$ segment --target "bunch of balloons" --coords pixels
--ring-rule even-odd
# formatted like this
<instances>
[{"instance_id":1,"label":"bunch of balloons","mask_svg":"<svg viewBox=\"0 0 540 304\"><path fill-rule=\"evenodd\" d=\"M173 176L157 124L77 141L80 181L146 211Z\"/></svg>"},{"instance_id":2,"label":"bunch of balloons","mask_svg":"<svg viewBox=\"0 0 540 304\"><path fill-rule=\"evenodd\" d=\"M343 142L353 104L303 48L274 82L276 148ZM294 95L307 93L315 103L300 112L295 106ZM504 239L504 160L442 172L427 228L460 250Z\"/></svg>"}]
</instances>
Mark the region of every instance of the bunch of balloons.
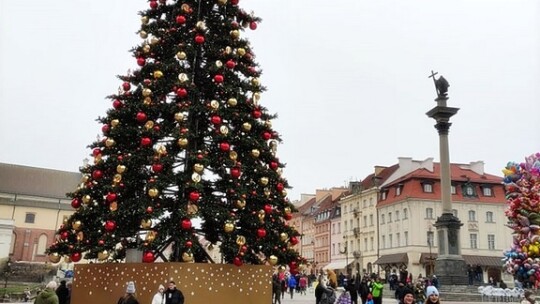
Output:
<instances>
[{"instance_id":1,"label":"bunch of balloons","mask_svg":"<svg viewBox=\"0 0 540 304\"><path fill-rule=\"evenodd\" d=\"M521 281L528 281L532 275L536 281L540 281L540 153L537 153L525 158L525 162L518 164L513 162L509 162L503 171L504 175L504 183L508 207L505 213L509 220L507 226L513 230L513 240L511 248L504 252L504 259L506 271L514 275L515 278Z\"/></svg>"}]
</instances>

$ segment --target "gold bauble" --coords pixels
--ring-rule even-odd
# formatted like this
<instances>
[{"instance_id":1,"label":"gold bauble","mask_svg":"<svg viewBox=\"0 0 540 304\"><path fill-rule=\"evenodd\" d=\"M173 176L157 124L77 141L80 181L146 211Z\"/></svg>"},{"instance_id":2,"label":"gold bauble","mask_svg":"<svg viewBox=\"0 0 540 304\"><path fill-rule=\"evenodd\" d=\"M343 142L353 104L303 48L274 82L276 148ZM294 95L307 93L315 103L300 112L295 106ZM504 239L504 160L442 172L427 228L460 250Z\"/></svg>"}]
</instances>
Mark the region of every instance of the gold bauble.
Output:
<instances>
[{"instance_id":1,"label":"gold bauble","mask_svg":"<svg viewBox=\"0 0 540 304\"><path fill-rule=\"evenodd\" d=\"M144 53L148 53L152 50L151 49L150 45L146 44L143 46L143 51Z\"/></svg>"},{"instance_id":2,"label":"gold bauble","mask_svg":"<svg viewBox=\"0 0 540 304\"><path fill-rule=\"evenodd\" d=\"M251 81L252 85L257 86L261 85L260 84L260 82L259 78L253 78Z\"/></svg>"},{"instance_id":3,"label":"gold bauble","mask_svg":"<svg viewBox=\"0 0 540 304\"><path fill-rule=\"evenodd\" d=\"M106 147L110 147L109 148L115 145L115 140L111 138L107 138L107 140L105 142Z\"/></svg>"},{"instance_id":4,"label":"gold bauble","mask_svg":"<svg viewBox=\"0 0 540 304\"><path fill-rule=\"evenodd\" d=\"M233 223L228 221L224 224L224 231L227 233L232 233L230 232L234 231L234 227L235 228Z\"/></svg>"},{"instance_id":5,"label":"gold bauble","mask_svg":"<svg viewBox=\"0 0 540 304\"><path fill-rule=\"evenodd\" d=\"M238 39L240 36L240 32L237 30L234 30L230 31L230 36L234 39Z\"/></svg>"},{"instance_id":6,"label":"gold bauble","mask_svg":"<svg viewBox=\"0 0 540 304\"><path fill-rule=\"evenodd\" d=\"M281 192L282 196L285 196L283 197L287 196L288 193L286 189L283 189Z\"/></svg>"},{"instance_id":7,"label":"gold bauble","mask_svg":"<svg viewBox=\"0 0 540 304\"><path fill-rule=\"evenodd\" d=\"M159 70L155 70L157 71L154 71L153 75L155 79L156 79L160 78L164 76L163 72Z\"/></svg>"},{"instance_id":8,"label":"gold bauble","mask_svg":"<svg viewBox=\"0 0 540 304\"><path fill-rule=\"evenodd\" d=\"M245 55L246 54L246 50L243 48L238 48L237 50L237 54L241 57Z\"/></svg>"},{"instance_id":9,"label":"gold bauble","mask_svg":"<svg viewBox=\"0 0 540 304\"><path fill-rule=\"evenodd\" d=\"M200 164L201 163L198 163L194 164L193 168L195 172L199 173L203 172L204 169L204 165Z\"/></svg>"},{"instance_id":10,"label":"gold bauble","mask_svg":"<svg viewBox=\"0 0 540 304\"><path fill-rule=\"evenodd\" d=\"M193 254L189 252L184 252L182 255L182 260L185 262L192 262L193 260Z\"/></svg>"},{"instance_id":11,"label":"gold bauble","mask_svg":"<svg viewBox=\"0 0 540 304\"><path fill-rule=\"evenodd\" d=\"M236 160L238 156L237 152L233 151L232 150L229 154L229 158L232 160Z\"/></svg>"},{"instance_id":12,"label":"gold bauble","mask_svg":"<svg viewBox=\"0 0 540 304\"><path fill-rule=\"evenodd\" d=\"M142 16L141 19L141 23L144 24L148 24L149 20L150 19L146 16Z\"/></svg>"},{"instance_id":13,"label":"gold bauble","mask_svg":"<svg viewBox=\"0 0 540 304\"><path fill-rule=\"evenodd\" d=\"M242 129L247 132L249 132L251 130L252 126L249 122L244 122L242 125Z\"/></svg>"},{"instance_id":14,"label":"gold bauble","mask_svg":"<svg viewBox=\"0 0 540 304\"><path fill-rule=\"evenodd\" d=\"M210 107L214 110L215 110L219 109L219 105L220 105L218 101L216 100L212 100L210 103Z\"/></svg>"},{"instance_id":15,"label":"gold bauble","mask_svg":"<svg viewBox=\"0 0 540 304\"><path fill-rule=\"evenodd\" d=\"M270 120L266 120L264 124L265 124L265 127L270 128L268 129L272 128L272 122Z\"/></svg>"},{"instance_id":16,"label":"gold bauble","mask_svg":"<svg viewBox=\"0 0 540 304\"><path fill-rule=\"evenodd\" d=\"M179 138L177 142L180 147L183 148L187 147L188 145L188 139L184 138Z\"/></svg>"},{"instance_id":17,"label":"gold bauble","mask_svg":"<svg viewBox=\"0 0 540 304\"><path fill-rule=\"evenodd\" d=\"M158 155L161 156L167 155L167 150L165 146L160 144L160 145L157 146L155 150Z\"/></svg>"},{"instance_id":18,"label":"gold bauble","mask_svg":"<svg viewBox=\"0 0 540 304\"><path fill-rule=\"evenodd\" d=\"M221 134L223 135L227 135L229 132L229 131L228 127L223 125L224 126L220 126L220 130L219 128Z\"/></svg>"},{"instance_id":19,"label":"gold bauble","mask_svg":"<svg viewBox=\"0 0 540 304\"><path fill-rule=\"evenodd\" d=\"M176 56L179 60L183 60L186 59L187 56L185 52L181 51L180 51L178 52L177 52Z\"/></svg>"},{"instance_id":20,"label":"gold bauble","mask_svg":"<svg viewBox=\"0 0 540 304\"><path fill-rule=\"evenodd\" d=\"M145 97L143 100L143 104L148 106L149 105L153 104L152 103L152 99L149 97Z\"/></svg>"},{"instance_id":21,"label":"gold bauble","mask_svg":"<svg viewBox=\"0 0 540 304\"><path fill-rule=\"evenodd\" d=\"M285 207L284 209L284 213L288 215L289 214L291 214L291 208L289 207Z\"/></svg>"},{"instance_id":22,"label":"gold bauble","mask_svg":"<svg viewBox=\"0 0 540 304\"><path fill-rule=\"evenodd\" d=\"M253 157L258 158L260 155L260 151L257 149L252 149L251 154Z\"/></svg>"},{"instance_id":23,"label":"gold bauble","mask_svg":"<svg viewBox=\"0 0 540 304\"><path fill-rule=\"evenodd\" d=\"M178 76L178 78L181 83L185 83L185 82L189 81L189 76L188 78L187 74L183 73L180 73Z\"/></svg>"},{"instance_id":24,"label":"gold bauble","mask_svg":"<svg viewBox=\"0 0 540 304\"><path fill-rule=\"evenodd\" d=\"M148 88L144 88L142 91L142 95L145 97L147 97L151 95L152 93L152 91Z\"/></svg>"},{"instance_id":25,"label":"gold bauble","mask_svg":"<svg viewBox=\"0 0 540 304\"><path fill-rule=\"evenodd\" d=\"M102 160L102 156L100 153L98 156L97 154L94 158L94 164L99 164Z\"/></svg>"},{"instance_id":26,"label":"gold bauble","mask_svg":"<svg viewBox=\"0 0 540 304\"><path fill-rule=\"evenodd\" d=\"M227 2L227 0L217 0L217 3L220 5L225 5Z\"/></svg>"},{"instance_id":27,"label":"gold bauble","mask_svg":"<svg viewBox=\"0 0 540 304\"><path fill-rule=\"evenodd\" d=\"M224 51L227 55L232 53L232 48L229 46L227 46Z\"/></svg>"},{"instance_id":28,"label":"gold bauble","mask_svg":"<svg viewBox=\"0 0 540 304\"><path fill-rule=\"evenodd\" d=\"M118 165L116 168L117 173L120 173L121 174L125 172L126 168L126 166L124 165Z\"/></svg>"},{"instance_id":29,"label":"gold bauble","mask_svg":"<svg viewBox=\"0 0 540 304\"><path fill-rule=\"evenodd\" d=\"M53 263L58 263L60 261L61 257L58 253L54 252L56 253L50 253L48 257L50 262Z\"/></svg>"},{"instance_id":30,"label":"gold bauble","mask_svg":"<svg viewBox=\"0 0 540 304\"><path fill-rule=\"evenodd\" d=\"M264 210L260 210L258 213L258 217L260 221L260 222L264 222L265 216L266 215Z\"/></svg>"},{"instance_id":31,"label":"gold bauble","mask_svg":"<svg viewBox=\"0 0 540 304\"><path fill-rule=\"evenodd\" d=\"M150 40L150 43L153 45L157 44L160 40L160 39L156 37L152 37Z\"/></svg>"},{"instance_id":32,"label":"gold bauble","mask_svg":"<svg viewBox=\"0 0 540 304\"><path fill-rule=\"evenodd\" d=\"M180 112L176 112L178 113L175 113L174 117L176 121L180 121L184 120L184 114Z\"/></svg>"},{"instance_id":33,"label":"gold bauble","mask_svg":"<svg viewBox=\"0 0 540 304\"><path fill-rule=\"evenodd\" d=\"M288 234L284 232L283 231L280 235L281 242L282 241L286 241L288 238Z\"/></svg>"},{"instance_id":34,"label":"gold bauble","mask_svg":"<svg viewBox=\"0 0 540 304\"><path fill-rule=\"evenodd\" d=\"M229 106L233 106L233 107L237 105L237 103L238 103L236 98L229 98L227 102Z\"/></svg>"},{"instance_id":35,"label":"gold bauble","mask_svg":"<svg viewBox=\"0 0 540 304\"><path fill-rule=\"evenodd\" d=\"M195 172L194 172L191 177L192 181L195 183L199 183L202 179L201 175Z\"/></svg>"},{"instance_id":36,"label":"gold bauble","mask_svg":"<svg viewBox=\"0 0 540 304\"><path fill-rule=\"evenodd\" d=\"M220 60L216 60L215 62L215 66L219 69L223 66L223 62Z\"/></svg>"},{"instance_id":37,"label":"gold bauble","mask_svg":"<svg viewBox=\"0 0 540 304\"><path fill-rule=\"evenodd\" d=\"M145 129L149 130L153 128L154 126L154 122L150 120L146 122L145 125Z\"/></svg>"},{"instance_id":38,"label":"gold bauble","mask_svg":"<svg viewBox=\"0 0 540 304\"><path fill-rule=\"evenodd\" d=\"M159 194L159 190L155 188L152 188L148 190L148 195L152 198L154 198L158 196Z\"/></svg>"},{"instance_id":39,"label":"gold bauble","mask_svg":"<svg viewBox=\"0 0 540 304\"><path fill-rule=\"evenodd\" d=\"M91 196L90 195L86 195L82 197L82 200L84 204L89 204L92 200Z\"/></svg>"},{"instance_id":40,"label":"gold bauble","mask_svg":"<svg viewBox=\"0 0 540 304\"><path fill-rule=\"evenodd\" d=\"M271 194L271 192L268 188L264 188L264 193L266 197L269 197Z\"/></svg>"},{"instance_id":41,"label":"gold bauble","mask_svg":"<svg viewBox=\"0 0 540 304\"><path fill-rule=\"evenodd\" d=\"M143 31L140 31L139 34L140 37L144 39L146 39L148 36L147 32Z\"/></svg>"},{"instance_id":42,"label":"gold bauble","mask_svg":"<svg viewBox=\"0 0 540 304\"><path fill-rule=\"evenodd\" d=\"M237 245L242 246L246 243L246 238L244 236L240 235L238 235L236 239L236 241Z\"/></svg>"},{"instance_id":43,"label":"gold bauble","mask_svg":"<svg viewBox=\"0 0 540 304\"><path fill-rule=\"evenodd\" d=\"M246 201L242 199L240 199L236 201L236 205L239 209L243 209L246 205Z\"/></svg>"},{"instance_id":44,"label":"gold bauble","mask_svg":"<svg viewBox=\"0 0 540 304\"><path fill-rule=\"evenodd\" d=\"M84 174L81 179L81 181L85 183L88 182L88 181L90 178L91 177L87 174Z\"/></svg>"},{"instance_id":45,"label":"gold bauble","mask_svg":"<svg viewBox=\"0 0 540 304\"><path fill-rule=\"evenodd\" d=\"M278 258L276 256L272 255L268 258L268 260L269 264L273 266L275 266L278 262Z\"/></svg>"},{"instance_id":46,"label":"gold bauble","mask_svg":"<svg viewBox=\"0 0 540 304\"><path fill-rule=\"evenodd\" d=\"M81 231L80 230L77 234L76 238L78 242L79 241L80 242L84 240L84 233Z\"/></svg>"},{"instance_id":47,"label":"gold bauble","mask_svg":"<svg viewBox=\"0 0 540 304\"><path fill-rule=\"evenodd\" d=\"M82 225L82 222L78 220L72 223L72 228L77 231L81 229Z\"/></svg>"},{"instance_id":48,"label":"gold bauble","mask_svg":"<svg viewBox=\"0 0 540 304\"><path fill-rule=\"evenodd\" d=\"M109 252L107 250L103 250L98 253L98 260L102 261L108 259L109 255Z\"/></svg>"},{"instance_id":49,"label":"gold bauble","mask_svg":"<svg viewBox=\"0 0 540 304\"><path fill-rule=\"evenodd\" d=\"M261 177L259 181L261 185L265 186L267 185L269 181L267 177Z\"/></svg>"},{"instance_id":50,"label":"gold bauble","mask_svg":"<svg viewBox=\"0 0 540 304\"><path fill-rule=\"evenodd\" d=\"M119 125L119 121L118 119L114 119L112 120L111 121L111 127L114 128Z\"/></svg>"},{"instance_id":51,"label":"gold bauble","mask_svg":"<svg viewBox=\"0 0 540 304\"><path fill-rule=\"evenodd\" d=\"M261 97L261 94L259 92L255 92L254 94L253 92L252 99L254 104L257 105L258 105Z\"/></svg>"},{"instance_id":52,"label":"gold bauble","mask_svg":"<svg viewBox=\"0 0 540 304\"><path fill-rule=\"evenodd\" d=\"M146 236L145 240L148 242L152 242L154 241L157 234L155 231L149 231Z\"/></svg>"},{"instance_id":53,"label":"gold bauble","mask_svg":"<svg viewBox=\"0 0 540 304\"><path fill-rule=\"evenodd\" d=\"M113 182L116 183L120 183L120 182L122 179L122 175L120 174L115 174L113 178Z\"/></svg>"},{"instance_id":54,"label":"gold bauble","mask_svg":"<svg viewBox=\"0 0 540 304\"><path fill-rule=\"evenodd\" d=\"M147 229L151 228L152 224L152 220L150 219L142 219L141 222L141 228L146 229Z\"/></svg>"},{"instance_id":55,"label":"gold bauble","mask_svg":"<svg viewBox=\"0 0 540 304\"><path fill-rule=\"evenodd\" d=\"M199 30L204 31L207 29L206 25L204 21L198 21L196 24L196 28Z\"/></svg>"}]
</instances>

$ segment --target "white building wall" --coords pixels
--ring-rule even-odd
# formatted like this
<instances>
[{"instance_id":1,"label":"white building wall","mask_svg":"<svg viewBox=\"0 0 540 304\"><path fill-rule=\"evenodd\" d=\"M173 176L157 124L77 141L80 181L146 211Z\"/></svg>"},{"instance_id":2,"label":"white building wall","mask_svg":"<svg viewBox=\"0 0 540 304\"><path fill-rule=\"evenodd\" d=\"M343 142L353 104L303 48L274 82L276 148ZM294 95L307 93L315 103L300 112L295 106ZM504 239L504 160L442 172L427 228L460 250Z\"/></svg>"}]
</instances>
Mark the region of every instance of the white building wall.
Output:
<instances>
[{"instance_id":1,"label":"white building wall","mask_svg":"<svg viewBox=\"0 0 540 304\"><path fill-rule=\"evenodd\" d=\"M14 221L10 219L0 219L0 259L7 258L9 255L11 250L13 233L14 225Z\"/></svg>"}]
</instances>

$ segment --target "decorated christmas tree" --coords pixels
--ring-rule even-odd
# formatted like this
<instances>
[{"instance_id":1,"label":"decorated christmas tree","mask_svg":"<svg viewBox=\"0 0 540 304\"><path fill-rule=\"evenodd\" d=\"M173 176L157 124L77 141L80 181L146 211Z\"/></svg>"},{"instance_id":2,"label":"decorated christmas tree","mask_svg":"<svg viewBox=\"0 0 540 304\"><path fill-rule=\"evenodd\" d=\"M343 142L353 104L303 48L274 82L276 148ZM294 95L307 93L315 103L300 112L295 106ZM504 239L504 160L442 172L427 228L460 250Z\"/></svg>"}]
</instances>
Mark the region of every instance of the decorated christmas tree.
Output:
<instances>
[{"instance_id":1,"label":"decorated christmas tree","mask_svg":"<svg viewBox=\"0 0 540 304\"><path fill-rule=\"evenodd\" d=\"M287 223L295 209L286 196L287 181L282 175L283 164L275 154L281 136L271 127L274 116L260 102L264 89L259 78L261 72L250 44L243 36L244 29L255 30L260 19L240 8L237 0L150 0L148 9L141 12L141 26L138 32L143 41L132 50L135 68L121 77L119 93L109 96L112 106L104 117L100 117L102 136L91 145L93 162L81 168L83 179L74 192L69 194L76 212L58 229L56 241L47 251L52 262L64 256L76 262L83 258L101 261L115 261L124 259L127 249L135 248L143 251L143 262L164 261L211 262L207 251L209 245L220 248L223 263L287 265L293 270L305 261L292 247L299 242L299 232Z\"/></svg>"},{"instance_id":2,"label":"decorated christmas tree","mask_svg":"<svg viewBox=\"0 0 540 304\"><path fill-rule=\"evenodd\" d=\"M503 171L505 176L504 181L508 206L506 212L509 222L507 225L513 230L513 242L511 248L504 253L505 257L505 265L507 272L513 274L516 279L522 282L529 282L531 277L538 281L540 278L540 152L527 157L521 164L509 162Z\"/></svg>"}]
</instances>

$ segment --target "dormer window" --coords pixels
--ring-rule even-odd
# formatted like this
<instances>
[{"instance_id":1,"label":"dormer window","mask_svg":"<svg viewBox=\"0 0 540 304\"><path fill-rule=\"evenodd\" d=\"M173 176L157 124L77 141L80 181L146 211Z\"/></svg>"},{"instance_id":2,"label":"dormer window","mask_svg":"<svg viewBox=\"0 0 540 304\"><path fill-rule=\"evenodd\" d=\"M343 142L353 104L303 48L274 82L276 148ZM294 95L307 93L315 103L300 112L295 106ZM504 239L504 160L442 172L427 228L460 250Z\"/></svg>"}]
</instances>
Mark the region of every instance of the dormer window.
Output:
<instances>
[{"instance_id":1,"label":"dormer window","mask_svg":"<svg viewBox=\"0 0 540 304\"><path fill-rule=\"evenodd\" d=\"M422 184L422 188L424 193L433 193L433 184L432 182L424 181L420 184Z\"/></svg>"},{"instance_id":2,"label":"dormer window","mask_svg":"<svg viewBox=\"0 0 540 304\"><path fill-rule=\"evenodd\" d=\"M387 189L383 189L381 192L381 200L386 200L388 191Z\"/></svg>"},{"instance_id":3,"label":"dormer window","mask_svg":"<svg viewBox=\"0 0 540 304\"><path fill-rule=\"evenodd\" d=\"M403 186L403 184L398 184L396 188L396 196L400 196L402 192Z\"/></svg>"},{"instance_id":4,"label":"dormer window","mask_svg":"<svg viewBox=\"0 0 540 304\"><path fill-rule=\"evenodd\" d=\"M463 197L477 197L476 191L474 185L470 183L467 183L462 186Z\"/></svg>"},{"instance_id":5,"label":"dormer window","mask_svg":"<svg viewBox=\"0 0 540 304\"><path fill-rule=\"evenodd\" d=\"M484 185L480 188L482 188L482 192L483 196L489 196L487 197L493 196L492 188L490 186Z\"/></svg>"}]
</instances>

